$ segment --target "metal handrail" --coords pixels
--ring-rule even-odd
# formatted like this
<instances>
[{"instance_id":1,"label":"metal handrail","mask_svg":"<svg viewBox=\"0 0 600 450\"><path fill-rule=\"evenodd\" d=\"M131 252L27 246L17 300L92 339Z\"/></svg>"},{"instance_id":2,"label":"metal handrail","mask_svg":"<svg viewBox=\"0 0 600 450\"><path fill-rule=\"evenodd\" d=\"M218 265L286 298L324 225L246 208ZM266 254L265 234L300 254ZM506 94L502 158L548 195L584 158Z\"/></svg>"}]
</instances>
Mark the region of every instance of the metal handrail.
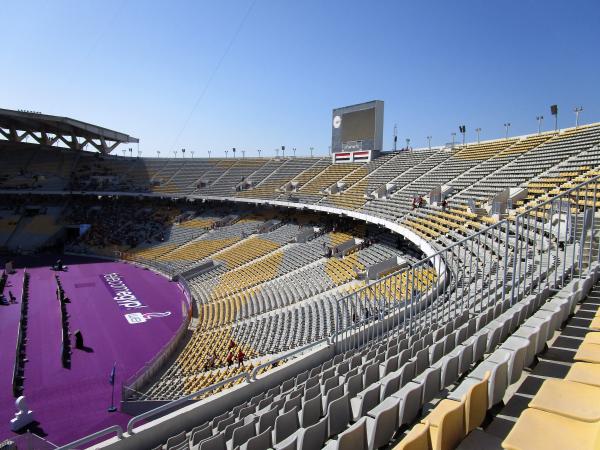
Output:
<instances>
[{"instance_id":1,"label":"metal handrail","mask_svg":"<svg viewBox=\"0 0 600 450\"><path fill-rule=\"evenodd\" d=\"M64 450L75 449L78 445L84 444L111 433L116 432L119 439L123 439L123 430L121 426L117 425L113 425L111 426L84 437L69 443L57 448L56 450Z\"/></svg>"},{"instance_id":2,"label":"metal handrail","mask_svg":"<svg viewBox=\"0 0 600 450\"><path fill-rule=\"evenodd\" d=\"M138 415L130 419L127 425L127 432L131 435L133 435L133 428L135 424L141 420L154 416L160 413L171 409L189 400L193 400L194 398L207 392L209 392L229 383L244 377L247 382L251 381L248 372L244 372L237 375L207 387L188 395Z\"/></svg>"}]
</instances>

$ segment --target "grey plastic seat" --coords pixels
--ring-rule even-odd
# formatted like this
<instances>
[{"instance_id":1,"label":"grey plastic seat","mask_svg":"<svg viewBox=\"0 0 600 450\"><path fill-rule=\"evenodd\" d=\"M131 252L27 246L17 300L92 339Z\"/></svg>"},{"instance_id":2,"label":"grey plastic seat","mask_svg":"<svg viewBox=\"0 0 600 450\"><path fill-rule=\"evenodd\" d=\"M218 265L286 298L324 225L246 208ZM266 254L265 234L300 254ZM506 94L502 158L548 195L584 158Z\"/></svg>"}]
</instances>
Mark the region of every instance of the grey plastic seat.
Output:
<instances>
[{"instance_id":1,"label":"grey plastic seat","mask_svg":"<svg viewBox=\"0 0 600 450\"><path fill-rule=\"evenodd\" d=\"M342 432L347 426L351 418L351 414L350 401L347 393L340 398L330 403L327 410L328 428L328 437L336 435Z\"/></svg>"},{"instance_id":2,"label":"grey plastic seat","mask_svg":"<svg viewBox=\"0 0 600 450\"><path fill-rule=\"evenodd\" d=\"M241 419L227 426L223 431L223 433L225 441L231 440L234 430L244 425L244 419Z\"/></svg>"},{"instance_id":3,"label":"grey plastic seat","mask_svg":"<svg viewBox=\"0 0 600 450\"><path fill-rule=\"evenodd\" d=\"M268 428L274 428L275 421L278 415L278 409L275 408L261 414L258 418L258 430L259 434L263 432Z\"/></svg>"},{"instance_id":4,"label":"grey plastic seat","mask_svg":"<svg viewBox=\"0 0 600 450\"><path fill-rule=\"evenodd\" d=\"M338 399L344 395L344 387L341 385L332 389L328 392L326 396L323 397L323 411L326 411L330 403L335 400Z\"/></svg>"},{"instance_id":5,"label":"grey plastic seat","mask_svg":"<svg viewBox=\"0 0 600 450\"><path fill-rule=\"evenodd\" d=\"M488 336L487 340L486 353L492 353L496 348L501 341L502 327L502 323L493 323L489 325L491 326L484 328L488 330Z\"/></svg>"},{"instance_id":6,"label":"grey plastic seat","mask_svg":"<svg viewBox=\"0 0 600 450\"><path fill-rule=\"evenodd\" d=\"M459 357L458 353L453 355L449 355L445 357L440 361L441 373L440 384L442 389L447 387L451 385L457 381L459 377Z\"/></svg>"},{"instance_id":7,"label":"grey plastic seat","mask_svg":"<svg viewBox=\"0 0 600 450\"><path fill-rule=\"evenodd\" d=\"M308 400L304 401L302 404L302 408L300 412L300 418L301 426L305 428L313 425L318 421L322 414L322 398L320 395Z\"/></svg>"},{"instance_id":8,"label":"grey plastic seat","mask_svg":"<svg viewBox=\"0 0 600 450\"><path fill-rule=\"evenodd\" d=\"M302 398L298 396L286 401L284 404L283 408L283 412L285 413L291 410L291 409L295 407L299 410L301 407L302 402Z\"/></svg>"},{"instance_id":9,"label":"grey plastic seat","mask_svg":"<svg viewBox=\"0 0 600 450\"><path fill-rule=\"evenodd\" d=\"M181 432L177 434L177 435L169 437L167 441L165 446L166 450L171 450L175 449L179 447L183 444L187 443L188 439L185 432Z\"/></svg>"},{"instance_id":10,"label":"grey plastic seat","mask_svg":"<svg viewBox=\"0 0 600 450\"><path fill-rule=\"evenodd\" d=\"M380 381L381 389L381 400L388 397L394 393L397 392L400 386L400 379L402 374L398 371L390 374L385 377Z\"/></svg>"},{"instance_id":11,"label":"grey plastic seat","mask_svg":"<svg viewBox=\"0 0 600 450\"><path fill-rule=\"evenodd\" d=\"M299 426L298 412L298 408L294 407L289 411L285 413L280 415L276 418L275 423L273 434L273 442L277 444L285 439L292 434L298 430Z\"/></svg>"},{"instance_id":12,"label":"grey plastic seat","mask_svg":"<svg viewBox=\"0 0 600 450\"><path fill-rule=\"evenodd\" d=\"M450 353L456 346L456 337L457 333L453 331L448 334L447 335L444 340L444 354L446 355Z\"/></svg>"},{"instance_id":13,"label":"grey plastic seat","mask_svg":"<svg viewBox=\"0 0 600 450\"><path fill-rule=\"evenodd\" d=\"M379 380L379 364L372 364L367 367L364 374L364 380L363 382L365 387L367 387L376 382Z\"/></svg>"},{"instance_id":14,"label":"grey plastic seat","mask_svg":"<svg viewBox=\"0 0 600 450\"><path fill-rule=\"evenodd\" d=\"M272 447L271 433L272 429L270 427L265 430L257 435L249 439L246 443L241 446L240 450L267 450Z\"/></svg>"},{"instance_id":15,"label":"grey plastic seat","mask_svg":"<svg viewBox=\"0 0 600 450\"><path fill-rule=\"evenodd\" d=\"M399 417L398 422L399 426L410 423L417 417L422 406L423 390L423 386L417 383L411 382L404 386L396 393L392 397L398 398L400 400L398 413Z\"/></svg>"},{"instance_id":16,"label":"grey plastic seat","mask_svg":"<svg viewBox=\"0 0 600 450\"><path fill-rule=\"evenodd\" d=\"M399 402L393 402L393 403L378 411L374 415L375 417L366 416L367 440L369 450L373 450L387 445L392 438L397 427Z\"/></svg>"},{"instance_id":17,"label":"grey plastic seat","mask_svg":"<svg viewBox=\"0 0 600 450\"><path fill-rule=\"evenodd\" d=\"M352 376L348 377L345 387L346 394L347 392L350 397L354 397L358 392L362 391L364 386L363 381L363 374L357 374Z\"/></svg>"},{"instance_id":18,"label":"grey plastic seat","mask_svg":"<svg viewBox=\"0 0 600 450\"><path fill-rule=\"evenodd\" d=\"M375 384L370 386L364 390L355 397L350 400L353 420L356 421L363 417L367 412L375 407L379 403L381 386L379 384Z\"/></svg>"},{"instance_id":19,"label":"grey plastic seat","mask_svg":"<svg viewBox=\"0 0 600 450\"><path fill-rule=\"evenodd\" d=\"M318 384L314 386L305 390L304 395L304 399L305 401L321 395L321 386Z\"/></svg>"},{"instance_id":20,"label":"grey plastic seat","mask_svg":"<svg viewBox=\"0 0 600 450\"><path fill-rule=\"evenodd\" d=\"M512 357L509 359L508 372L508 380L509 384L516 383L520 377L524 367L528 349L530 344L529 340L518 337L510 336L499 348L510 351Z\"/></svg>"},{"instance_id":21,"label":"grey plastic seat","mask_svg":"<svg viewBox=\"0 0 600 450\"><path fill-rule=\"evenodd\" d=\"M444 352L444 340L436 342L429 348L429 358L427 362L427 365L433 364L437 362L443 356ZM420 361L419 357L422 352L428 350L426 349L417 353L417 369L419 373L427 367L423 367L423 361Z\"/></svg>"},{"instance_id":22,"label":"grey plastic seat","mask_svg":"<svg viewBox=\"0 0 600 450\"><path fill-rule=\"evenodd\" d=\"M394 371L398 370L398 359L396 355L393 355L386 359L383 364L380 365L380 377L383 377Z\"/></svg>"},{"instance_id":23,"label":"grey plastic seat","mask_svg":"<svg viewBox=\"0 0 600 450\"><path fill-rule=\"evenodd\" d=\"M240 446L256 435L256 426L254 421L234 429L231 441L227 443L229 450L233 450Z\"/></svg>"},{"instance_id":24,"label":"grey plastic seat","mask_svg":"<svg viewBox=\"0 0 600 450\"><path fill-rule=\"evenodd\" d=\"M525 357L524 366L527 367L531 366L533 363L536 355L535 350L537 346L537 341L539 337L540 328L526 327L523 326L518 328L515 332L512 337L518 337L524 339L528 341L528 345L526 350Z\"/></svg>"},{"instance_id":25,"label":"grey plastic seat","mask_svg":"<svg viewBox=\"0 0 600 450\"><path fill-rule=\"evenodd\" d=\"M304 427L298 434L297 447L298 450L309 450L322 448L327 438L327 418L323 418L314 424L308 427Z\"/></svg>"},{"instance_id":26,"label":"grey plastic seat","mask_svg":"<svg viewBox=\"0 0 600 450\"><path fill-rule=\"evenodd\" d=\"M543 319L538 317L533 316L527 319L523 325L523 327L529 327L534 328L538 330L538 338L536 344L535 354L540 354L543 350L546 343L551 335L550 328L551 317L547 317Z\"/></svg>"},{"instance_id":27,"label":"grey plastic seat","mask_svg":"<svg viewBox=\"0 0 600 450\"><path fill-rule=\"evenodd\" d=\"M226 444L225 439L222 433L219 433L200 442L198 449L201 450L226 450Z\"/></svg>"},{"instance_id":28,"label":"grey plastic seat","mask_svg":"<svg viewBox=\"0 0 600 450\"><path fill-rule=\"evenodd\" d=\"M454 352L458 352L459 356L459 375L462 375L468 372L473 362L473 351L474 343L471 341L455 348Z\"/></svg>"},{"instance_id":29,"label":"grey plastic seat","mask_svg":"<svg viewBox=\"0 0 600 450\"><path fill-rule=\"evenodd\" d=\"M364 417L339 435L337 440L332 442L325 447L326 449L347 450L368 450L366 420Z\"/></svg>"},{"instance_id":30,"label":"grey plastic seat","mask_svg":"<svg viewBox=\"0 0 600 450\"><path fill-rule=\"evenodd\" d=\"M485 354L487 345L487 333L483 333L476 335L473 339L474 343L473 358L474 362L478 362L482 360Z\"/></svg>"},{"instance_id":31,"label":"grey plastic seat","mask_svg":"<svg viewBox=\"0 0 600 450\"><path fill-rule=\"evenodd\" d=\"M415 371L417 375L421 373L430 366L429 348L425 348L415 353L417 354L412 358L416 363Z\"/></svg>"},{"instance_id":32,"label":"grey plastic seat","mask_svg":"<svg viewBox=\"0 0 600 450\"><path fill-rule=\"evenodd\" d=\"M415 377L416 373L416 361L413 360L406 363L400 368L401 376L400 381L400 385L399 383L400 388L405 385L409 382Z\"/></svg>"},{"instance_id":33,"label":"grey plastic seat","mask_svg":"<svg viewBox=\"0 0 600 450\"><path fill-rule=\"evenodd\" d=\"M408 349L405 349L401 350L398 356L398 367L400 367L408 361L410 360L411 356L411 351Z\"/></svg>"},{"instance_id":34,"label":"grey plastic seat","mask_svg":"<svg viewBox=\"0 0 600 450\"><path fill-rule=\"evenodd\" d=\"M323 395L327 395L328 391L338 386L339 386L339 377L335 376L324 381L322 385L322 393Z\"/></svg>"},{"instance_id":35,"label":"grey plastic seat","mask_svg":"<svg viewBox=\"0 0 600 450\"><path fill-rule=\"evenodd\" d=\"M200 442L212 436L212 427L208 424L203 427L192 432L190 436L189 445L191 449L197 449Z\"/></svg>"},{"instance_id":36,"label":"grey plastic seat","mask_svg":"<svg viewBox=\"0 0 600 450\"><path fill-rule=\"evenodd\" d=\"M236 417L235 416L231 416L218 422L216 427L215 428L217 432L221 432L222 431L230 425L234 423L236 421Z\"/></svg>"},{"instance_id":37,"label":"grey plastic seat","mask_svg":"<svg viewBox=\"0 0 600 450\"><path fill-rule=\"evenodd\" d=\"M422 404L426 404L435 398L437 394L441 391L441 367L431 367L426 370L420 375L413 379L414 383L422 384L423 390Z\"/></svg>"}]
</instances>

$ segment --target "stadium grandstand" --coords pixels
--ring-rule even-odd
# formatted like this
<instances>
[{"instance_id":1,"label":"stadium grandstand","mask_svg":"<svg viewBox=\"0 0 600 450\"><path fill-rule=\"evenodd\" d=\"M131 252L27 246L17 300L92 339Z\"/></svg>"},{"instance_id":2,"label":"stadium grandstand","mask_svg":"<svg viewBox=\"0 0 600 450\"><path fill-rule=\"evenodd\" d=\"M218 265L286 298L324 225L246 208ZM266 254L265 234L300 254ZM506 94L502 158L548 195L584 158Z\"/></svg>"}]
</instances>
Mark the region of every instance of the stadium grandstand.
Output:
<instances>
[{"instance_id":1,"label":"stadium grandstand","mask_svg":"<svg viewBox=\"0 0 600 450\"><path fill-rule=\"evenodd\" d=\"M4 269L0 282L2 323L0 339L11 350L0 357L1 448L211 449L524 449L600 449L600 239L600 122L525 135L392 151L354 149L354 140L342 151L315 157L151 158L113 150L119 145L138 141L128 135L71 119L21 111L0 110L0 256ZM346 114L367 111L377 117L384 102L348 106Z\"/></svg>"}]
</instances>

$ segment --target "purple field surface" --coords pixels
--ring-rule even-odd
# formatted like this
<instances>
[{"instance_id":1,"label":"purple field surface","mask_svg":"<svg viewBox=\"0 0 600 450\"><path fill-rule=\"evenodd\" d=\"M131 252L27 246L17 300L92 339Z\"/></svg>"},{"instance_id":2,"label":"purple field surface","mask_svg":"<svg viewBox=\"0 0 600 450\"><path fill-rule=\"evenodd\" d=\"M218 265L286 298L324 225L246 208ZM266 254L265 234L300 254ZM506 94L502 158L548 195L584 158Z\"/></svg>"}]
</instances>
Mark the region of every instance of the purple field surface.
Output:
<instances>
[{"instance_id":1,"label":"purple field surface","mask_svg":"<svg viewBox=\"0 0 600 450\"><path fill-rule=\"evenodd\" d=\"M111 400L111 387L109 377L112 367L116 362L115 403L118 407L121 397L121 384L151 360L174 335L183 321L187 309L185 297L179 285L153 272L126 263L77 258L66 258L67 272L54 272L46 266L26 269L30 274L29 303L24 394L39 426L34 431L53 443L61 445L113 424L125 426L130 417L120 412L108 413ZM0 307L0 341L4 350L0 354L0 441L15 435L10 431L9 422L15 411L11 386L19 315L24 265L19 263L17 273L9 276L4 292L7 297L10 290L17 297L19 304ZM72 302L67 304L71 334L78 330L82 332L86 349L82 350L75 349L72 336L72 360L70 369L62 367L60 355L61 341L60 304L56 297L55 274L59 275L66 295ZM124 315L133 313L129 322Z\"/></svg>"}]
</instances>

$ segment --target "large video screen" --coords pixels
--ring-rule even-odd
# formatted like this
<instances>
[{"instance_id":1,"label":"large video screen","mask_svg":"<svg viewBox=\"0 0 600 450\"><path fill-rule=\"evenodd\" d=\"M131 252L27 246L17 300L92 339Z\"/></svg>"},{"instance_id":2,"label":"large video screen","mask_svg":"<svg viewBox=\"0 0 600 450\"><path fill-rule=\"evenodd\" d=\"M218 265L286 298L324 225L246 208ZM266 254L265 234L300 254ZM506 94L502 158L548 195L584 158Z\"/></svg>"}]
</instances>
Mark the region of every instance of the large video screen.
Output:
<instances>
[{"instance_id":1,"label":"large video screen","mask_svg":"<svg viewBox=\"0 0 600 450\"><path fill-rule=\"evenodd\" d=\"M342 142L346 143L350 141L373 141L375 134L375 108L371 108L369 109L346 113L342 115Z\"/></svg>"},{"instance_id":2,"label":"large video screen","mask_svg":"<svg viewBox=\"0 0 600 450\"><path fill-rule=\"evenodd\" d=\"M357 104L339 108L335 108L332 112L332 144L331 149L333 153L364 151L380 151L382 146L383 120L383 102L378 100Z\"/></svg>"}]
</instances>

